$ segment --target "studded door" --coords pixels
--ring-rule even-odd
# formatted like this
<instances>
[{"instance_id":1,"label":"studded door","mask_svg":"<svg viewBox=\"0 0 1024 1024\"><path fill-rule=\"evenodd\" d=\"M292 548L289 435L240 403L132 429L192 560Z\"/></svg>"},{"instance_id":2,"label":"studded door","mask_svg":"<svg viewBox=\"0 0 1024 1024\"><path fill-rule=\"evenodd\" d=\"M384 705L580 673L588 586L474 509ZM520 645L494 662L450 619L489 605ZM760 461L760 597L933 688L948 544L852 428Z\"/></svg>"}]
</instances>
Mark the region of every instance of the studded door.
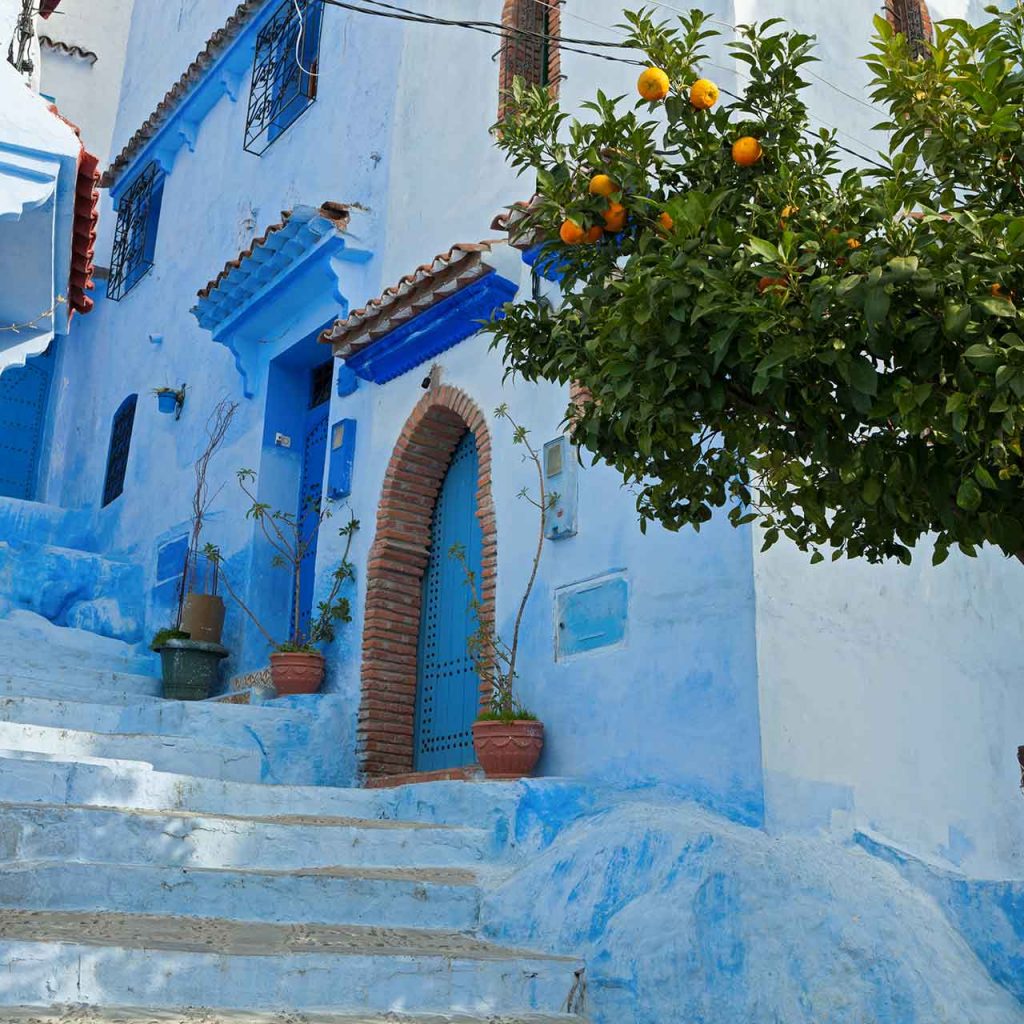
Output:
<instances>
[{"instance_id":1,"label":"studded door","mask_svg":"<svg viewBox=\"0 0 1024 1024\"><path fill-rule=\"evenodd\" d=\"M308 630L312 614L315 585L315 579L319 509L321 505L323 478L326 457L329 411L329 404L325 402L311 408L307 416L304 438L302 470L299 499L299 517L302 538L312 537L301 564L298 595L300 627L304 632Z\"/></svg>"},{"instance_id":2,"label":"studded door","mask_svg":"<svg viewBox=\"0 0 1024 1024\"><path fill-rule=\"evenodd\" d=\"M417 693L414 745L414 768L420 772L467 765L474 761L471 726L479 710L479 683L468 648L468 641L477 626L470 604L471 595L461 563L450 554L454 545L462 545L468 565L480 578L482 555L482 535L477 515L478 458L474 434L468 430L455 450L434 509L429 559L423 584L418 656Z\"/></svg>"},{"instance_id":3,"label":"studded door","mask_svg":"<svg viewBox=\"0 0 1024 1024\"><path fill-rule=\"evenodd\" d=\"M53 345L45 353L28 359L25 366L9 368L0 378L0 496L31 500L35 499L37 476L54 362Z\"/></svg>"}]
</instances>

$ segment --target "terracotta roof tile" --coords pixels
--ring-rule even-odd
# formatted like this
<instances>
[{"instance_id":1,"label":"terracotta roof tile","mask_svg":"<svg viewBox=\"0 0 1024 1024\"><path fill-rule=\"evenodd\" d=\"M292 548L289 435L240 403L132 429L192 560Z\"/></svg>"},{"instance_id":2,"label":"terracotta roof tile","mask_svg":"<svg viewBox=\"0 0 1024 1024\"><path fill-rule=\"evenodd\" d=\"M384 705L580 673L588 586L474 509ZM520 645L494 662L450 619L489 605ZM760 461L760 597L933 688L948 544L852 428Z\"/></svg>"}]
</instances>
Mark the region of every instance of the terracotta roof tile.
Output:
<instances>
[{"instance_id":1,"label":"terracotta roof tile","mask_svg":"<svg viewBox=\"0 0 1024 1024\"><path fill-rule=\"evenodd\" d=\"M246 260L251 259L255 252L264 247L271 238L287 226L293 211L289 210L281 212L281 220L267 227L262 235L254 239L251 244L236 257L227 261L223 269L197 293L200 299L205 299L234 271L239 269ZM337 230L344 231L350 221L350 205L333 202L325 202L319 208L318 213L325 218L335 222Z\"/></svg>"},{"instance_id":2,"label":"terracotta roof tile","mask_svg":"<svg viewBox=\"0 0 1024 1024\"><path fill-rule=\"evenodd\" d=\"M211 36L204 47L178 80L165 95L153 112L134 134L118 156L112 161L102 178L101 187L111 188L136 155L155 134L177 106L182 102L204 73L217 59L228 45L269 0L243 0L226 23Z\"/></svg>"},{"instance_id":3,"label":"terracotta roof tile","mask_svg":"<svg viewBox=\"0 0 1024 1024\"><path fill-rule=\"evenodd\" d=\"M87 50L77 45L67 43L44 34L40 34L38 37L40 44L61 52L71 56L75 56L89 60L90 64L95 64L99 59L97 54L91 50Z\"/></svg>"},{"instance_id":4,"label":"terracotta roof tile","mask_svg":"<svg viewBox=\"0 0 1024 1024\"><path fill-rule=\"evenodd\" d=\"M83 143L79 155L75 197L71 265L67 298L70 309L85 314L92 310L95 301L86 293L94 289L94 251L97 232L99 201L98 183L100 178L98 158L86 150ZM70 127L82 142L80 129L61 114L56 106L50 105L51 112Z\"/></svg>"},{"instance_id":5,"label":"terracotta roof tile","mask_svg":"<svg viewBox=\"0 0 1024 1024\"><path fill-rule=\"evenodd\" d=\"M397 284L386 289L381 295L337 322L320 336L320 342L334 345L336 354L346 356L353 355L439 302L453 295L469 284L494 271L483 258L494 249L505 245L504 240L496 240L458 244L400 279Z\"/></svg>"},{"instance_id":6,"label":"terracotta roof tile","mask_svg":"<svg viewBox=\"0 0 1024 1024\"><path fill-rule=\"evenodd\" d=\"M492 230L508 232L509 238L509 243L518 249L525 250L543 240L536 232L525 233L523 229L523 223L525 216L539 203L539 196L535 195L528 201L519 201L495 217L490 225Z\"/></svg>"}]
</instances>

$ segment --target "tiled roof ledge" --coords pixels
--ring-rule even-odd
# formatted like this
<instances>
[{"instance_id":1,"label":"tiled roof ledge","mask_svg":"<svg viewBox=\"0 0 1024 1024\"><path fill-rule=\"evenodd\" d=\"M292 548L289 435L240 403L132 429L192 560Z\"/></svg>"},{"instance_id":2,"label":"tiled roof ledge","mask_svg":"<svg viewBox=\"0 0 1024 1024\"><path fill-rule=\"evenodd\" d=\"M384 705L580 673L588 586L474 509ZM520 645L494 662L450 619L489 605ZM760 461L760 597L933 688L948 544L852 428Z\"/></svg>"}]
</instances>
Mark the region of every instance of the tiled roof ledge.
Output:
<instances>
[{"instance_id":1,"label":"tiled roof ledge","mask_svg":"<svg viewBox=\"0 0 1024 1024\"><path fill-rule=\"evenodd\" d=\"M356 268L370 260L372 253L353 244L348 229L352 214L360 209L327 201L318 207L299 206L282 213L280 221L270 226L198 292L198 301L191 311L201 327L233 352L246 397L254 397L258 389L258 367L263 356L271 354L274 344L285 339L297 340L348 307L345 292L362 283Z\"/></svg>"},{"instance_id":2,"label":"tiled roof ledge","mask_svg":"<svg viewBox=\"0 0 1024 1024\"><path fill-rule=\"evenodd\" d=\"M187 146L193 152L200 125L225 94L234 102L239 96L242 84L252 65L256 36L276 7L267 0L244 0L224 25L211 36L202 50L131 138L103 175L101 186L110 189L115 202L134 176L135 170L154 160L168 173L181 146Z\"/></svg>"},{"instance_id":3,"label":"tiled roof ledge","mask_svg":"<svg viewBox=\"0 0 1024 1024\"><path fill-rule=\"evenodd\" d=\"M480 332L480 321L489 319L503 304L513 299L519 287L522 269L519 254L505 243L493 241L458 245L408 275L371 302L334 325L321 336L359 377L378 383L387 382Z\"/></svg>"}]
</instances>

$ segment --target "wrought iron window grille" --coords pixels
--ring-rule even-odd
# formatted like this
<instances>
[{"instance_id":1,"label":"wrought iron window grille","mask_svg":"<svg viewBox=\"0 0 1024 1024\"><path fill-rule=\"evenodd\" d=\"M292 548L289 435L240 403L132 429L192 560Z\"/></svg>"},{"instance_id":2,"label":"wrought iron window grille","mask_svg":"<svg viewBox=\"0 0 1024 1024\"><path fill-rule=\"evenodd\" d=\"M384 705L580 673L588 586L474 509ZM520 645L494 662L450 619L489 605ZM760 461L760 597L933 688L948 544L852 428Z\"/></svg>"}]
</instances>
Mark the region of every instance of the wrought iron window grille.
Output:
<instances>
[{"instance_id":1,"label":"wrought iron window grille","mask_svg":"<svg viewBox=\"0 0 1024 1024\"><path fill-rule=\"evenodd\" d=\"M117 301L134 288L153 266L157 231L163 190L164 175L155 161L147 165L120 199L117 209L117 219L107 287L107 297Z\"/></svg>"},{"instance_id":2,"label":"wrought iron window grille","mask_svg":"<svg viewBox=\"0 0 1024 1024\"><path fill-rule=\"evenodd\" d=\"M323 0L285 0L260 32L257 38L245 131L244 150L260 156L316 100L322 27Z\"/></svg>"},{"instance_id":3,"label":"wrought iron window grille","mask_svg":"<svg viewBox=\"0 0 1024 1024\"><path fill-rule=\"evenodd\" d=\"M929 27L926 23L923 0L886 0L886 12L895 30L905 36L912 52L917 56L927 56L930 40Z\"/></svg>"},{"instance_id":4,"label":"wrought iron window grille","mask_svg":"<svg viewBox=\"0 0 1024 1024\"><path fill-rule=\"evenodd\" d=\"M107 506L123 493L138 396L134 394L126 398L115 414L112 425L104 484L102 506Z\"/></svg>"}]
</instances>

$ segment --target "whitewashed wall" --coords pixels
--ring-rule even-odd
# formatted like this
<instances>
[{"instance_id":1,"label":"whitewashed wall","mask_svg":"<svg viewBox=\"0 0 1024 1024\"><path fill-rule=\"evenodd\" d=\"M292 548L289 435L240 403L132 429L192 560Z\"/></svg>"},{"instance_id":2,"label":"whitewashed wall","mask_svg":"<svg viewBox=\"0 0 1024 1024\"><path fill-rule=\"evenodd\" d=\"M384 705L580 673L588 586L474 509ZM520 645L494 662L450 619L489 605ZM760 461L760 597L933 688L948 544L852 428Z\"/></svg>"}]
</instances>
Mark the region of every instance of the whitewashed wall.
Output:
<instances>
[{"instance_id":1,"label":"whitewashed wall","mask_svg":"<svg viewBox=\"0 0 1024 1024\"><path fill-rule=\"evenodd\" d=\"M80 128L87 148L98 156L103 167L108 162L118 106L134 0L63 0L59 8L46 20L38 19L36 33L96 55L96 60L47 45L41 47L41 92L55 99L63 114Z\"/></svg>"}]
</instances>

